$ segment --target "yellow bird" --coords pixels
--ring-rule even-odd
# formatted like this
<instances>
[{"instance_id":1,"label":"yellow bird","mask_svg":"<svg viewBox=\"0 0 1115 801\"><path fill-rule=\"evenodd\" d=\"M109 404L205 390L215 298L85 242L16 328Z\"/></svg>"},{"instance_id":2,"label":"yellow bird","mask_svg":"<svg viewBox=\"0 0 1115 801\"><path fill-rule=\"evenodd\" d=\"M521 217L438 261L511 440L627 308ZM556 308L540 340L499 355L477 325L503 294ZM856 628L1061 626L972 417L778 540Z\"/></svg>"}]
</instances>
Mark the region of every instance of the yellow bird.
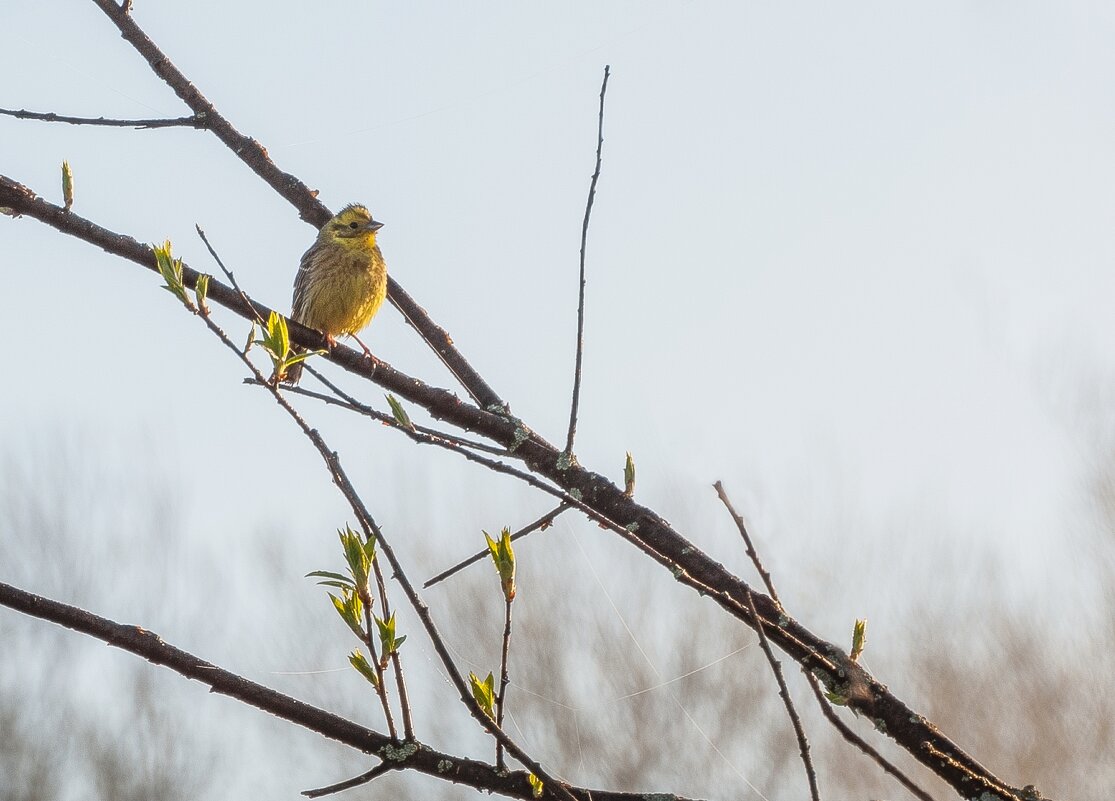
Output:
<instances>
[{"instance_id":1,"label":"yellow bird","mask_svg":"<svg viewBox=\"0 0 1115 801\"><path fill-rule=\"evenodd\" d=\"M376 240L376 235L382 226L363 205L349 204L322 227L315 242L302 257L294 284L291 319L325 334L330 344L335 344L335 337L346 335L354 337L366 353L370 353L356 335L369 324L386 297L387 285L386 265ZM303 366L301 362L288 368L283 380L292 384L298 382Z\"/></svg>"}]
</instances>

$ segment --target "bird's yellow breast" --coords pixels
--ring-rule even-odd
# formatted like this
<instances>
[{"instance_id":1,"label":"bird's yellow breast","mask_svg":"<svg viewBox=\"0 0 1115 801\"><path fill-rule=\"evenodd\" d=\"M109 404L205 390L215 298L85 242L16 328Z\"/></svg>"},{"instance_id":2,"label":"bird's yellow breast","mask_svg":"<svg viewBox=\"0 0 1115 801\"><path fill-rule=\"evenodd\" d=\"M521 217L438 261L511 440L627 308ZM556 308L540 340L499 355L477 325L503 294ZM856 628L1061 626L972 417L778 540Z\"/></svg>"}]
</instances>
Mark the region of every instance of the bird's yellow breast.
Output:
<instances>
[{"instance_id":1,"label":"bird's yellow breast","mask_svg":"<svg viewBox=\"0 0 1115 801\"><path fill-rule=\"evenodd\" d=\"M306 297L295 315L299 322L333 336L358 333L369 323L380 307L386 296L387 283L385 263L372 234L369 247L362 237L358 245L351 240L343 244L335 242L317 247L306 283Z\"/></svg>"}]
</instances>

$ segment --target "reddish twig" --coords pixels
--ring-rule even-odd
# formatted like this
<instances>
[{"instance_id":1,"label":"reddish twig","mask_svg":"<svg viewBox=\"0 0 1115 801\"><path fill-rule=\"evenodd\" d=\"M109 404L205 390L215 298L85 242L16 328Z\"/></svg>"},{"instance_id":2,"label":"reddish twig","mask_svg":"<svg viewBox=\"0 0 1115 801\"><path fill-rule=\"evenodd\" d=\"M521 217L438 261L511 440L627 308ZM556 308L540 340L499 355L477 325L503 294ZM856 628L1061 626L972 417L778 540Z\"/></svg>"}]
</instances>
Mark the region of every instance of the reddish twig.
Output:
<instances>
[{"instance_id":1,"label":"reddish twig","mask_svg":"<svg viewBox=\"0 0 1115 801\"><path fill-rule=\"evenodd\" d=\"M304 791L300 794L309 798L317 798L336 793L366 784L386 773L396 769L395 765L387 762L383 762L370 770L358 776L326 787Z\"/></svg>"},{"instance_id":2,"label":"reddish twig","mask_svg":"<svg viewBox=\"0 0 1115 801\"><path fill-rule=\"evenodd\" d=\"M598 181L601 173L605 98L610 71L610 67L606 65L599 96L598 133L594 173L592 173L589 190L582 226L579 263L579 283L575 366L569 422L565 454L572 456L577 424L581 385L584 340L585 276L585 261L588 229Z\"/></svg>"},{"instance_id":3,"label":"reddish twig","mask_svg":"<svg viewBox=\"0 0 1115 801\"><path fill-rule=\"evenodd\" d=\"M385 719L389 734L393 740L398 740L397 733L384 679L384 670L383 663L379 656L379 650L375 643L377 627L374 622L370 604L363 603L365 637L364 644L369 650L370 663L377 676L375 689L385 716Z\"/></svg>"},{"instance_id":4,"label":"reddish twig","mask_svg":"<svg viewBox=\"0 0 1115 801\"><path fill-rule=\"evenodd\" d=\"M812 801L816 801L820 799L815 772L810 755L808 742L799 716L793 703L779 662L775 657L766 635L763 623L754 604L753 598L749 592L748 601L752 614L756 622L755 629L758 634L761 647L774 674L779 687L779 692L794 730L799 746L799 752L807 777Z\"/></svg>"},{"instance_id":5,"label":"reddish twig","mask_svg":"<svg viewBox=\"0 0 1115 801\"><path fill-rule=\"evenodd\" d=\"M509 649L512 631L512 605L513 599L505 596L505 624L503 633L501 653L500 682L499 691L495 703L497 718L497 725L502 729L504 717L504 706L507 688L510 682L508 669ZM502 744L497 743L496 756L496 764L499 769L505 767Z\"/></svg>"},{"instance_id":6,"label":"reddish twig","mask_svg":"<svg viewBox=\"0 0 1115 801\"><path fill-rule=\"evenodd\" d=\"M713 486L722 502L733 519L744 542L746 553L751 560L765 585L770 596L781 609L782 605L769 573L765 568L753 544L742 516L737 513L725 491L722 482L718 480Z\"/></svg>"},{"instance_id":7,"label":"reddish twig","mask_svg":"<svg viewBox=\"0 0 1115 801\"><path fill-rule=\"evenodd\" d=\"M392 651L388 656L391 663L399 696L400 708L403 720L404 734L405 739L409 741L414 739L414 733L411 708L400 657L397 651ZM390 620L392 613L384 576L378 558L372 562L373 571L377 582L377 587L380 595L383 621ZM369 636L373 632L369 626ZM380 676L382 680L382 670Z\"/></svg>"}]
</instances>

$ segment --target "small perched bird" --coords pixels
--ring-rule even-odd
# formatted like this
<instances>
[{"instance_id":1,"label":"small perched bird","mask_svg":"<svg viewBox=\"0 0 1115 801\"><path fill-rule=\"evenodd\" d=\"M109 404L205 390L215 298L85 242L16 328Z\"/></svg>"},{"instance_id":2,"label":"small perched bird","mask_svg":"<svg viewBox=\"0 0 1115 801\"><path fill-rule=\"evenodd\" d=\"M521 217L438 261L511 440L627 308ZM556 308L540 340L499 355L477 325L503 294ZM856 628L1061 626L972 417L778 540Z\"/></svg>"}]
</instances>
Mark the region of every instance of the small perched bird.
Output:
<instances>
[{"instance_id":1,"label":"small perched bird","mask_svg":"<svg viewBox=\"0 0 1115 801\"><path fill-rule=\"evenodd\" d=\"M384 224L373 219L371 214L363 205L349 204L322 227L315 242L302 257L294 284L291 319L324 333L332 346L337 336L352 335L366 352L371 354L356 335L370 322L384 301L387 289L386 265L376 241L376 233ZM298 383L304 365L300 362L288 368L283 380L289 383Z\"/></svg>"}]
</instances>

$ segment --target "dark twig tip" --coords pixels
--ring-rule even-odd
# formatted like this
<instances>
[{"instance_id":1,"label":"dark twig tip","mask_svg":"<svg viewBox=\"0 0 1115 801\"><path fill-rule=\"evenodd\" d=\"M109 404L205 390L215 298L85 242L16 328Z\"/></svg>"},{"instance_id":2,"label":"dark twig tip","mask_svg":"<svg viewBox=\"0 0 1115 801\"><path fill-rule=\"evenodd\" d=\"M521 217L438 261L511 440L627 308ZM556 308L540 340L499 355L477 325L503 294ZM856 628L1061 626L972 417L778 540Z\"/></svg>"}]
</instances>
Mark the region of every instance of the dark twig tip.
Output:
<instances>
[{"instance_id":1,"label":"dark twig tip","mask_svg":"<svg viewBox=\"0 0 1115 801\"><path fill-rule=\"evenodd\" d=\"M763 581L772 600L781 608L782 604L775 588L770 574L765 568L755 548L742 516L737 513L726 492L721 481L717 480L713 485L721 501L733 519L745 544L745 550Z\"/></svg>"},{"instance_id":2,"label":"dark twig tip","mask_svg":"<svg viewBox=\"0 0 1115 801\"><path fill-rule=\"evenodd\" d=\"M395 764L385 761L368 771L360 775L336 784L316 789L303 791L301 795L310 798L317 798L333 794L365 784L396 768Z\"/></svg>"}]
</instances>

